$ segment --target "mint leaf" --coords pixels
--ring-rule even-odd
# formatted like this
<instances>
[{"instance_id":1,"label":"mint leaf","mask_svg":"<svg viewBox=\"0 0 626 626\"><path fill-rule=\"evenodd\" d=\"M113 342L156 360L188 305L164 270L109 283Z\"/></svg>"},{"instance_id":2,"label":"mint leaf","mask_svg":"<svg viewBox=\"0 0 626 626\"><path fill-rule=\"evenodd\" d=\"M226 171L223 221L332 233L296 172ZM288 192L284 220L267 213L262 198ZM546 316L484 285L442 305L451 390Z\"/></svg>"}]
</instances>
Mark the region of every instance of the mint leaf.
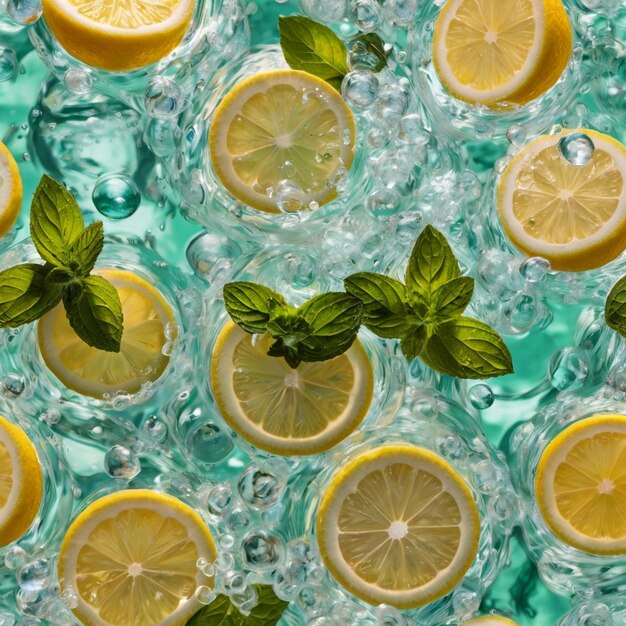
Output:
<instances>
[{"instance_id":1,"label":"mint leaf","mask_svg":"<svg viewBox=\"0 0 626 626\"><path fill-rule=\"evenodd\" d=\"M343 78L349 71L347 63L347 49L341 39L328 27L303 16L279 16L280 45L286 61L292 69L305 71L324 80L340 91Z\"/></svg>"},{"instance_id":2,"label":"mint leaf","mask_svg":"<svg viewBox=\"0 0 626 626\"><path fill-rule=\"evenodd\" d=\"M120 351L123 328L123 315L119 295L115 287L104 278L94 275L83 279L80 284L74 285L64 292L63 297L67 317L71 326L80 338L90 346L103 350L114 352Z\"/></svg>"},{"instance_id":3,"label":"mint leaf","mask_svg":"<svg viewBox=\"0 0 626 626\"><path fill-rule=\"evenodd\" d=\"M483 322L467 317L460 317L439 325L420 353L420 358L428 365L439 372L460 378L486 378L504 375L513 371L511 355L500 335Z\"/></svg>"},{"instance_id":4,"label":"mint leaf","mask_svg":"<svg viewBox=\"0 0 626 626\"><path fill-rule=\"evenodd\" d=\"M435 317L437 322L460 316L470 303L473 294L474 286L474 280L470 277L459 277L451 280L437 288L432 294L432 310L435 311Z\"/></svg>"},{"instance_id":5,"label":"mint leaf","mask_svg":"<svg viewBox=\"0 0 626 626\"><path fill-rule=\"evenodd\" d=\"M617 331L621 336L626 337L626 275L616 282L610 291L607 297L605 309L605 317L607 325Z\"/></svg>"},{"instance_id":6,"label":"mint leaf","mask_svg":"<svg viewBox=\"0 0 626 626\"><path fill-rule=\"evenodd\" d=\"M76 282L76 279L71 271L60 268L55 268L49 265L47 266L51 268L45 279L45 286L50 288L55 287L62 288L67 286Z\"/></svg>"},{"instance_id":7,"label":"mint leaf","mask_svg":"<svg viewBox=\"0 0 626 626\"><path fill-rule=\"evenodd\" d=\"M376 73L381 71L387 66L387 54L384 47L384 42L380 36L374 33L360 33L349 40L351 50L356 51L360 59L371 59L371 63L367 63L369 70Z\"/></svg>"},{"instance_id":8,"label":"mint leaf","mask_svg":"<svg viewBox=\"0 0 626 626\"><path fill-rule=\"evenodd\" d=\"M87 277L93 269L104 244L104 233L103 224L100 220L92 223L78 235L71 245L70 250L70 268L78 277Z\"/></svg>"},{"instance_id":9,"label":"mint leaf","mask_svg":"<svg viewBox=\"0 0 626 626\"><path fill-rule=\"evenodd\" d=\"M359 299L347 293L325 293L314 297L297 309L297 313L309 326L309 334L298 343L298 353L303 361L321 361L331 359L347 351L356 338L361 322L363 306Z\"/></svg>"},{"instance_id":10,"label":"mint leaf","mask_svg":"<svg viewBox=\"0 0 626 626\"><path fill-rule=\"evenodd\" d=\"M186 626L275 626L288 606L289 603L277 597L271 586L267 585L255 586L258 596L258 602L247 617L240 613L227 596L219 595L209 604L196 613L186 624Z\"/></svg>"},{"instance_id":11,"label":"mint leaf","mask_svg":"<svg viewBox=\"0 0 626 626\"><path fill-rule=\"evenodd\" d=\"M73 242L83 230L83 220L81 212L75 199L64 186L48 176L44 174L35 192L31 206L30 221L30 234L37 251L44 261L59 267L69 267L71 259L70 248Z\"/></svg>"},{"instance_id":12,"label":"mint leaf","mask_svg":"<svg viewBox=\"0 0 626 626\"><path fill-rule=\"evenodd\" d=\"M344 279L344 287L348 293L358 298L363 303L363 310L362 323L377 335L383 338L403 338L414 326L408 318L410 312L406 304L408 297L406 288L402 283L394 279L383 275L372 273L356 273Z\"/></svg>"},{"instance_id":13,"label":"mint leaf","mask_svg":"<svg viewBox=\"0 0 626 626\"><path fill-rule=\"evenodd\" d=\"M30 263L10 267L0 272L0 327L16 327L33 322L55 306L61 301L61 289L52 285L46 285L46 278L51 267Z\"/></svg>"},{"instance_id":14,"label":"mint leaf","mask_svg":"<svg viewBox=\"0 0 626 626\"><path fill-rule=\"evenodd\" d=\"M272 306L276 303L285 304L284 300L281 295L266 287L252 282L239 281L225 284L223 290L223 295L226 310L234 322L247 332L253 334L266 332Z\"/></svg>"},{"instance_id":15,"label":"mint leaf","mask_svg":"<svg viewBox=\"0 0 626 626\"><path fill-rule=\"evenodd\" d=\"M402 338L400 344L401 350L409 362L419 356L425 344L427 337L427 331L425 326L415 327Z\"/></svg>"},{"instance_id":16,"label":"mint leaf","mask_svg":"<svg viewBox=\"0 0 626 626\"><path fill-rule=\"evenodd\" d=\"M433 292L447 282L461 276L459 265L450 246L442 234L429 224L424 229L418 238L411 254L406 274L406 286L409 291L421 293L429 302Z\"/></svg>"}]
</instances>

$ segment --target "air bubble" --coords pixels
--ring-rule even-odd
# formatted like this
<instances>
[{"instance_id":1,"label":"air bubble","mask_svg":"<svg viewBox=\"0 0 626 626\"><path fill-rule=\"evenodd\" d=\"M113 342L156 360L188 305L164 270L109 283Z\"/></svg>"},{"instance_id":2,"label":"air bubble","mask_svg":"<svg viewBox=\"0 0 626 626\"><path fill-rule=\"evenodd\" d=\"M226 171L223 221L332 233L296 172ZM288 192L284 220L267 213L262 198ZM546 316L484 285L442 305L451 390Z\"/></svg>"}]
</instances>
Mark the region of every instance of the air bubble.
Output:
<instances>
[{"instance_id":1,"label":"air bubble","mask_svg":"<svg viewBox=\"0 0 626 626\"><path fill-rule=\"evenodd\" d=\"M376 99L379 87L379 80L373 72L365 70L360 71L353 71L347 74L344 79L342 85L342 94L345 100L351 105L360 109L365 109L373 105Z\"/></svg>"},{"instance_id":2,"label":"air bubble","mask_svg":"<svg viewBox=\"0 0 626 626\"><path fill-rule=\"evenodd\" d=\"M124 219L129 217L135 213L139 206L141 201L141 195L137 186L130 177L122 175L107 175L98 180L92 192L92 200L97 210L103 215L111 219L118 220Z\"/></svg>"},{"instance_id":3,"label":"air bubble","mask_svg":"<svg viewBox=\"0 0 626 626\"><path fill-rule=\"evenodd\" d=\"M6 10L10 17L17 23L23 25L29 25L34 23L42 16L42 4L41 0L8 0L6 6Z\"/></svg>"},{"instance_id":4,"label":"air bubble","mask_svg":"<svg viewBox=\"0 0 626 626\"><path fill-rule=\"evenodd\" d=\"M249 569L260 572L273 570L279 565L283 557L283 545L279 538L265 531L260 530L256 530L247 534L242 541L243 554L245 563Z\"/></svg>"},{"instance_id":5,"label":"air bubble","mask_svg":"<svg viewBox=\"0 0 626 626\"><path fill-rule=\"evenodd\" d=\"M230 454L233 449L234 445L229 435L223 430L213 423L206 423L201 425L187 435L185 441L187 447L196 459L206 464L216 463L220 461Z\"/></svg>"},{"instance_id":6,"label":"air bubble","mask_svg":"<svg viewBox=\"0 0 626 626\"><path fill-rule=\"evenodd\" d=\"M375 30L380 22L382 10L380 5L377 0L353 0L352 5L352 19L358 29L364 32L371 32Z\"/></svg>"},{"instance_id":7,"label":"air bubble","mask_svg":"<svg viewBox=\"0 0 626 626\"><path fill-rule=\"evenodd\" d=\"M64 83L68 91L80 95L89 93L91 90L93 81L91 75L82 69L72 68L66 71L64 75Z\"/></svg>"},{"instance_id":8,"label":"air bubble","mask_svg":"<svg viewBox=\"0 0 626 626\"><path fill-rule=\"evenodd\" d=\"M476 384L471 387L468 392L468 396L473 407L482 410L486 409L492 406L494 401L494 395L492 390L487 384Z\"/></svg>"},{"instance_id":9,"label":"air bubble","mask_svg":"<svg viewBox=\"0 0 626 626\"><path fill-rule=\"evenodd\" d=\"M585 352L578 348L566 348L555 353L552 357L549 364L549 378L551 383L554 388L561 391L568 390L575 390L581 388L584 384L589 373L589 367L588 358Z\"/></svg>"},{"instance_id":10,"label":"air bubble","mask_svg":"<svg viewBox=\"0 0 626 626\"><path fill-rule=\"evenodd\" d=\"M130 450L120 445L116 445L109 449L105 455L104 460L105 470L111 477L116 478L131 479L138 475L141 470L141 465L137 456Z\"/></svg>"},{"instance_id":11,"label":"air bubble","mask_svg":"<svg viewBox=\"0 0 626 626\"><path fill-rule=\"evenodd\" d=\"M592 157L595 147L592 140L586 135L582 133L571 133L560 139L558 146L559 151L562 157L572 165L583 166L587 164Z\"/></svg>"},{"instance_id":12,"label":"air bubble","mask_svg":"<svg viewBox=\"0 0 626 626\"><path fill-rule=\"evenodd\" d=\"M267 471L260 468L254 465L250 465L244 471L240 477L238 483L238 490L243 500L255 508L260 509L264 509L274 506L278 501L285 487L284 480Z\"/></svg>"},{"instance_id":13,"label":"air bubble","mask_svg":"<svg viewBox=\"0 0 626 626\"><path fill-rule=\"evenodd\" d=\"M172 79L165 77L158 77L151 80L144 95L144 104L147 114L151 117L161 120L172 118L178 115L184 109L184 97L179 87Z\"/></svg>"}]
</instances>

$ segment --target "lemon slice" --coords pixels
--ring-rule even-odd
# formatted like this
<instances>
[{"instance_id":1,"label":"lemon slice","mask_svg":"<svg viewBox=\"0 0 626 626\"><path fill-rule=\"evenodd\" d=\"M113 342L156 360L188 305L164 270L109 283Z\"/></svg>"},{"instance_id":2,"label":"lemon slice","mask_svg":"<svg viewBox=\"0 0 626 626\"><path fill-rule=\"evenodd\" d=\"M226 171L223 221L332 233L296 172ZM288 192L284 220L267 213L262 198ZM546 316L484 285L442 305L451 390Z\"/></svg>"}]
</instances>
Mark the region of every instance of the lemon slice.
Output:
<instances>
[{"instance_id":1,"label":"lemon slice","mask_svg":"<svg viewBox=\"0 0 626 626\"><path fill-rule=\"evenodd\" d=\"M136 393L145 382L157 380L165 370L170 358L161 352L166 342L165 325L174 321L172 311L159 292L145 280L132 272L116 269L104 269L97 272L116 287L120 296L124 319L124 327L120 353L109 352L91 347L82 341L70 326L63 305L58 306L41 318L38 324L38 341L41 354L50 371L68 387L82 394L99 398L119 392Z\"/></svg>"},{"instance_id":2,"label":"lemon slice","mask_svg":"<svg viewBox=\"0 0 626 626\"><path fill-rule=\"evenodd\" d=\"M0 140L0 237L3 237L11 228L17 219L20 209L23 196L22 183L18 167L12 155L5 145Z\"/></svg>"},{"instance_id":3,"label":"lemon slice","mask_svg":"<svg viewBox=\"0 0 626 626\"><path fill-rule=\"evenodd\" d=\"M579 421L568 427L550 442L542 454L537 468L536 481L537 500L541 512L552 531L564 542L583 551L594 554L614 555L626 553L626 416L616 415L599 415Z\"/></svg>"},{"instance_id":4,"label":"lemon slice","mask_svg":"<svg viewBox=\"0 0 626 626\"><path fill-rule=\"evenodd\" d=\"M43 15L48 26L63 48L74 57L87 64L110 71L125 71L148 65L168 55L181 41L191 22L195 4L193 0L113 0L105 2L83 2L79 0L43 0Z\"/></svg>"},{"instance_id":5,"label":"lemon slice","mask_svg":"<svg viewBox=\"0 0 626 626\"><path fill-rule=\"evenodd\" d=\"M332 179L342 167L349 169L353 159L355 130L353 114L337 91L324 81L308 73L294 70L278 70L255 75L238 84L224 99L216 110L210 132L210 150L213 167L222 184L240 201L262 211L275 213L282 209L293 211L308 207L313 202L323 206L337 194Z\"/></svg>"},{"instance_id":6,"label":"lemon slice","mask_svg":"<svg viewBox=\"0 0 626 626\"><path fill-rule=\"evenodd\" d=\"M455 97L473 104L492 106L507 102L522 105L538 97L556 83L567 65L572 49L572 31L567 14L560 0L448 0L438 17L435 28L433 59L436 72L447 90Z\"/></svg>"},{"instance_id":7,"label":"lemon slice","mask_svg":"<svg viewBox=\"0 0 626 626\"><path fill-rule=\"evenodd\" d=\"M89 505L72 523L66 533L59 555L59 578L63 592L71 592L78 597L77 607L72 610L82 623L89 626L182 625L201 605L194 594L199 586L213 586L213 579L205 575L197 565L200 558L211 564L216 558L215 544L208 527L194 509L172 496L149 490L129 490L106 495Z\"/></svg>"},{"instance_id":8,"label":"lemon slice","mask_svg":"<svg viewBox=\"0 0 626 626\"><path fill-rule=\"evenodd\" d=\"M474 618L466 622L463 622L462 626L519 626L516 622L508 618L502 616L492 615L482 616Z\"/></svg>"},{"instance_id":9,"label":"lemon slice","mask_svg":"<svg viewBox=\"0 0 626 626\"><path fill-rule=\"evenodd\" d=\"M402 609L415 607L432 601L447 594L465 575L477 553L480 528L479 513L471 492L461 476L444 460L427 450L407 445L387 445L361 454L338 471L322 498L317 517L317 537L323 561L339 583L358 597L373 605L383 603Z\"/></svg>"},{"instance_id":10,"label":"lemon slice","mask_svg":"<svg viewBox=\"0 0 626 626\"><path fill-rule=\"evenodd\" d=\"M0 546L5 546L22 536L32 524L39 510L43 492L42 470L33 444L23 430L0 416Z\"/></svg>"},{"instance_id":11,"label":"lemon slice","mask_svg":"<svg viewBox=\"0 0 626 626\"><path fill-rule=\"evenodd\" d=\"M541 136L527 146L511 161L500 179L498 189L498 211L505 232L514 245L529 256L539 256L549 260L554 270L581 271L600 267L618 256L626 246L626 147L610 137L590 130L572 130L553 135ZM595 147L587 163L579 165L566 159L559 148L559 142L579 142L588 147L590 139Z\"/></svg>"},{"instance_id":12,"label":"lemon slice","mask_svg":"<svg viewBox=\"0 0 626 626\"><path fill-rule=\"evenodd\" d=\"M307 455L327 450L346 437L361 423L370 406L373 390L373 375L370 362L358 339L347 352L329 361L304 363L293 369L281 358L268 356L267 352L274 340L270 337L251 336L235 325L229 322L219 336L212 354L211 383L216 402L226 422L245 439L262 449L278 454L291 455Z\"/></svg>"}]
</instances>

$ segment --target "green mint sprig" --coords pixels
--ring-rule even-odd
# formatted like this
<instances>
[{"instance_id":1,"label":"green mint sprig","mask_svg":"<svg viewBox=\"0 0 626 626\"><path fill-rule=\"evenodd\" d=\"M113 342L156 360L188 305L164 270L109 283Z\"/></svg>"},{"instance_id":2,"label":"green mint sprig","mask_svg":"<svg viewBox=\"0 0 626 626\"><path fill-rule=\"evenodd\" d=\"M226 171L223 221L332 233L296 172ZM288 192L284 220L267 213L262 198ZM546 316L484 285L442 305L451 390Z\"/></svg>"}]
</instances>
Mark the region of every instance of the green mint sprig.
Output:
<instances>
[{"instance_id":1,"label":"green mint sprig","mask_svg":"<svg viewBox=\"0 0 626 626\"><path fill-rule=\"evenodd\" d=\"M343 41L327 26L300 15L279 16L280 45L286 61L292 69L305 71L324 80L340 92L343 78L349 73L348 58L348 51ZM374 33L361 33L350 40L351 45L362 46L364 51L370 54L375 61L370 69L375 72L381 71L386 65L387 60L383 40Z\"/></svg>"},{"instance_id":2,"label":"green mint sprig","mask_svg":"<svg viewBox=\"0 0 626 626\"><path fill-rule=\"evenodd\" d=\"M626 338L626 275L616 282L608 294L605 307L605 318L607 325L618 332L621 336Z\"/></svg>"},{"instance_id":3,"label":"green mint sprig","mask_svg":"<svg viewBox=\"0 0 626 626\"><path fill-rule=\"evenodd\" d=\"M267 585L255 586L259 599L257 605L253 608L248 616L243 616L226 595L219 595L209 604L196 613L186 624L186 626L275 626L286 609L289 603L277 597L271 586Z\"/></svg>"},{"instance_id":4,"label":"green mint sprig","mask_svg":"<svg viewBox=\"0 0 626 626\"><path fill-rule=\"evenodd\" d=\"M91 273L104 244L103 222L96 221L85 228L80 209L74 198L63 185L44 174L35 192L30 211L30 232L33 243L44 264L28 263L15 266L0 272L0 327L16 327L36 321L62 301L71 327L84 342L93 347L112 352L119 352L123 330L123 314L118 292L107 280Z\"/></svg>"},{"instance_id":5,"label":"green mint sprig","mask_svg":"<svg viewBox=\"0 0 626 626\"><path fill-rule=\"evenodd\" d=\"M461 275L460 267L451 248L441 233L431 226L427 226L419 236L413 249L406 272L405 283L376 273L357 273L344 280L345 290L363 302L363 324L380 337L400 340L401 348L408 361L418 357L431 368L445 374L460 378L486 378L504 375L513 371L511 355L499 334L481 321L462 315L472 298L474 283L472 278Z\"/></svg>"},{"instance_id":6,"label":"green mint sprig","mask_svg":"<svg viewBox=\"0 0 626 626\"><path fill-rule=\"evenodd\" d=\"M262 285L250 282L234 282L225 284L223 292L226 310L234 322L247 332L253 334L267 333L275 340L268 352L269 356L283 357L294 370L302 362L324 361L338 356L348 350L354 341L361 323L363 306L358 298L346 293L326 293L315 296L297 308L290 306L281 295Z\"/></svg>"}]
</instances>

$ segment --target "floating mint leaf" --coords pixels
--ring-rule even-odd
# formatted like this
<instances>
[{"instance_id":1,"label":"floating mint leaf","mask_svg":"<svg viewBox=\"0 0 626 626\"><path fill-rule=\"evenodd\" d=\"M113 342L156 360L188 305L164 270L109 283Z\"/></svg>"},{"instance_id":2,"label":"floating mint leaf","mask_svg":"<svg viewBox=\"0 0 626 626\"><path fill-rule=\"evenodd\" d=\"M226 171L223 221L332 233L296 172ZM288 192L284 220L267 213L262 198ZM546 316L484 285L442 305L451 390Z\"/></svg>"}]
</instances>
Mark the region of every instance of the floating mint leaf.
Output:
<instances>
[{"instance_id":1,"label":"floating mint leaf","mask_svg":"<svg viewBox=\"0 0 626 626\"><path fill-rule=\"evenodd\" d=\"M289 603L277 597L270 585L263 585L255 587L258 597L258 602L247 617L240 613L227 596L219 595L209 604L196 613L186 624L186 626L275 626L288 606Z\"/></svg>"},{"instance_id":2,"label":"floating mint leaf","mask_svg":"<svg viewBox=\"0 0 626 626\"><path fill-rule=\"evenodd\" d=\"M465 317L459 317L439 325L436 331L428 340L420 353L420 358L429 366L443 373L460 378L468 378L473 379L495 377L513 372L511 356L501 337L487 325L477 320Z\"/></svg>"},{"instance_id":3,"label":"floating mint leaf","mask_svg":"<svg viewBox=\"0 0 626 626\"><path fill-rule=\"evenodd\" d=\"M447 282L461 276L459 265L449 244L440 232L428 224L418 238L413 249L406 272L406 286L409 291L415 291L420 293L430 301L433 292Z\"/></svg>"},{"instance_id":4,"label":"floating mint leaf","mask_svg":"<svg viewBox=\"0 0 626 626\"><path fill-rule=\"evenodd\" d=\"M64 292L63 299L68 320L71 326L80 338L90 346L107 351L120 352L123 329L123 315L119 295L115 287L105 279L96 275L82 279L80 284L74 285Z\"/></svg>"},{"instance_id":5,"label":"floating mint leaf","mask_svg":"<svg viewBox=\"0 0 626 626\"><path fill-rule=\"evenodd\" d=\"M84 227L82 215L79 207L74 198L64 186L44 174L35 192L31 206L30 223L30 234L37 251L43 260L57 267L69 267L71 260L70 248L75 239L80 235Z\"/></svg>"},{"instance_id":6,"label":"floating mint leaf","mask_svg":"<svg viewBox=\"0 0 626 626\"><path fill-rule=\"evenodd\" d=\"M385 51L385 44L381 37L374 33L361 33L350 39L349 43L352 51L357 50L360 58L371 58L372 62L367 64L369 70L376 73L381 71L386 67L388 54Z\"/></svg>"},{"instance_id":7,"label":"floating mint leaf","mask_svg":"<svg viewBox=\"0 0 626 626\"><path fill-rule=\"evenodd\" d=\"M382 338L401 338L410 331L412 326L408 318L409 312L406 303L408 299L407 291L404 285L395 279L375 273L356 273L343 280L346 291L359 299L363 305L363 313L362 322L373 332Z\"/></svg>"},{"instance_id":8,"label":"floating mint leaf","mask_svg":"<svg viewBox=\"0 0 626 626\"><path fill-rule=\"evenodd\" d=\"M78 277L87 277L93 269L104 244L104 233L103 224L100 220L91 224L80 233L73 242L70 248L70 268Z\"/></svg>"},{"instance_id":9,"label":"floating mint leaf","mask_svg":"<svg viewBox=\"0 0 626 626\"><path fill-rule=\"evenodd\" d=\"M340 91L343 78L349 71L347 63L347 49L341 39L328 27L303 16L295 15L291 16L280 16L279 21L280 43L285 60L292 69L305 71L324 80Z\"/></svg>"},{"instance_id":10,"label":"floating mint leaf","mask_svg":"<svg viewBox=\"0 0 626 626\"><path fill-rule=\"evenodd\" d=\"M50 270L50 266L28 263L9 268L0 272L0 327L16 327L33 322L38 319L61 301L62 293L61 289L57 286L46 284L46 278Z\"/></svg>"},{"instance_id":11,"label":"floating mint leaf","mask_svg":"<svg viewBox=\"0 0 626 626\"><path fill-rule=\"evenodd\" d=\"M419 356L423 348L427 338L427 330L425 326L419 326L412 329L401 338L400 346L403 353L407 360L411 361Z\"/></svg>"},{"instance_id":12,"label":"floating mint leaf","mask_svg":"<svg viewBox=\"0 0 626 626\"><path fill-rule=\"evenodd\" d=\"M269 321L271 308L274 303L284 304L284 300L281 295L266 287L252 282L239 281L226 284L223 290L225 308L234 322L247 332L252 334L265 332Z\"/></svg>"},{"instance_id":13,"label":"floating mint leaf","mask_svg":"<svg viewBox=\"0 0 626 626\"><path fill-rule=\"evenodd\" d=\"M458 277L451 280L438 287L432 294L432 307L436 314L436 322L444 321L450 318L461 316L471 301L474 288L474 280L470 277Z\"/></svg>"},{"instance_id":14,"label":"floating mint leaf","mask_svg":"<svg viewBox=\"0 0 626 626\"><path fill-rule=\"evenodd\" d=\"M605 309L605 317L607 325L617 331L621 336L626 337L626 275L617 281L610 291L607 297Z\"/></svg>"},{"instance_id":15,"label":"floating mint leaf","mask_svg":"<svg viewBox=\"0 0 626 626\"><path fill-rule=\"evenodd\" d=\"M303 361L321 361L331 359L343 353L348 350L356 338L361 322L363 306L359 299L347 293L325 293L313 297L298 309L297 314L308 323L311 332L298 343L298 353Z\"/></svg>"}]
</instances>

